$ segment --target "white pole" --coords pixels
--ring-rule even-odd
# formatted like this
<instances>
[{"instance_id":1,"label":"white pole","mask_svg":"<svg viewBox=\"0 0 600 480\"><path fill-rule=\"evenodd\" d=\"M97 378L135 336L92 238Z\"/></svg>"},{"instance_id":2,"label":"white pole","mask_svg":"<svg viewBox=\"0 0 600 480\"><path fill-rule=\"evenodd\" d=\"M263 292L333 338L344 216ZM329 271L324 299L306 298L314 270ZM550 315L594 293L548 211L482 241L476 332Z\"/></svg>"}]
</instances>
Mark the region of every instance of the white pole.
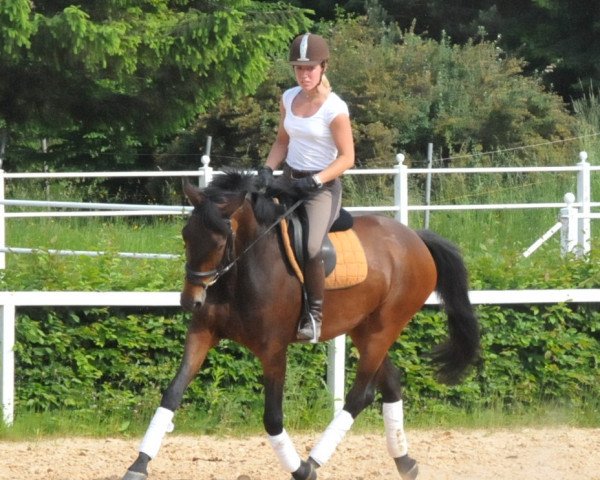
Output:
<instances>
[{"instance_id":1,"label":"white pole","mask_svg":"<svg viewBox=\"0 0 600 480\"><path fill-rule=\"evenodd\" d=\"M2 202L5 198L5 183L4 170L3 171L0 166L0 270L4 270L6 267L6 255L3 250L6 246L5 221L6 221L5 212L5 206Z\"/></svg>"},{"instance_id":2,"label":"white pole","mask_svg":"<svg viewBox=\"0 0 600 480\"><path fill-rule=\"evenodd\" d=\"M426 206L429 206L431 202L431 188L432 174L430 170L426 177L426 181L425 202ZM432 168L433 156L433 143L428 143L427 154L427 159L428 161L427 166L428 170ZM429 229L430 211L431 210L427 209L425 210L424 227L425 229Z\"/></svg>"},{"instance_id":3,"label":"white pole","mask_svg":"<svg viewBox=\"0 0 600 480\"><path fill-rule=\"evenodd\" d=\"M577 188L577 201L580 205L579 209L580 217L578 221L578 229L577 244L579 252L576 253L581 256L590 252L590 218L591 208L590 204L591 200L590 165L587 161L588 156L587 152L583 151L579 153L580 161L577 165L581 168L578 173Z\"/></svg>"},{"instance_id":4,"label":"white pole","mask_svg":"<svg viewBox=\"0 0 600 480\"><path fill-rule=\"evenodd\" d=\"M328 387L333 397L333 403L334 415L341 411L344 405L345 389L345 361L346 339L345 335L339 335L329 342L328 347L328 353L327 376Z\"/></svg>"},{"instance_id":5,"label":"white pole","mask_svg":"<svg viewBox=\"0 0 600 480\"><path fill-rule=\"evenodd\" d=\"M204 171L204 175L199 178L199 184L200 188L204 188L208 186L212 180L212 175L213 169L209 166L210 162L210 157L212 145L212 136L207 136L206 141L204 152L201 158L202 165L203 165L200 169Z\"/></svg>"},{"instance_id":6,"label":"white pole","mask_svg":"<svg viewBox=\"0 0 600 480\"><path fill-rule=\"evenodd\" d=\"M395 205L399 208L396 214L396 220L400 221L403 225L408 225L408 169L406 165L404 165L405 156L402 154L397 154L396 157L397 163L395 166L398 172L394 177Z\"/></svg>"},{"instance_id":7,"label":"white pole","mask_svg":"<svg viewBox=\"0 0 600 480\"><path fill-rule=\"evenodd\" d=\"M213 169L209 166L210 162L210 157L207 155L203 155L201 160L203 165L200 170L201 170L205 173L199 178L199 184L200 188L204 188L208 186L212 180L213 173Z\"/></svg>"},{"instance_id":8,"label":"white pole","mask_svg":"<svg viewBox=\"0 0 600 480\"><path fill-rule=\"evenodd\" d=\"M15 305L11 304L0 305L0 344L1 352L0 379L0 394L2 405L2 416L3 420L6 425L12 425L14 418L14 355L15 333Z\"/></svg>"},{"instance_id":9,"label":"white pole","mask_svg":"<svg viewBox=\"0 0 600 480\"><path fill-rule=\"evenodd\" d=\"M564 256L569 253L576 251L577 247L578 231L578 220L577 209L572 205L575 201L575 194L568 192L564 197L566 205L560 212L560 221L562 225L561 232L561 255Z\"/></svg>"}]
</instances>

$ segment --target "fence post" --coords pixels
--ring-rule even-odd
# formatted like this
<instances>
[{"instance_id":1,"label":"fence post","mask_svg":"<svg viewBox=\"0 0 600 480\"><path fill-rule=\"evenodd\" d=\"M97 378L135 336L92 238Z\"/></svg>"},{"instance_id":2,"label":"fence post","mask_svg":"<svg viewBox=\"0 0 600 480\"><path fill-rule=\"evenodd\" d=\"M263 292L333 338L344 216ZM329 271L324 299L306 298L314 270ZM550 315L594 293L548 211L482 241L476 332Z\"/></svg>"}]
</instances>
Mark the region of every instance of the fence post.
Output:
<instances>
[{"instance_id":1,"label":"fence post","mask_svg":"<svg viewBox=\"0 0 600 480\"><path fill-rule=\"evenodd\" d=\"M397 163L395 166L398 171L394 179L394 190L395 204L398 208L395 218L403 224L408 226L409 219L408 216L408 169L404 162L405 158L404 154L397 154L396 157Z\"/></svg>"},{"instance_id":2,"label":"fence post","mask_svg":"<svg viewBox=\"0 0 600 480\"><path fill-rule=\"evenodd\" d=\"M570 192L564 195L564 200L567 205L560 210L560 221L562 225L561 230L561 255L564 256L569 253L574 252L579 255L578 242L578 209L572 206L575 201L575 195Z\"/></svg>"},{"instance_id":3,"label":"fence post","mask_svg":"<svg viewBox=\"0 0 600 480\"><path fill-rule=\"evenodd\" d=\"M579 153L580 162L577 164L580 168L577 180L577 201L579 205L578 234L577 239L578 251L578 255L583 255L589 253L590 249L590 232L591 194L590 165L587 161L588 156L587 152L583 151Z\"/></svg>"},{"instance_id":4,"label":"fence post","mask_svg":"<svg viewBox=\"0 0 600 480\"><path fill-rule=\"evenodd\" d=\"M0 249L3 249L6 247L6 236L5 231L6 226L5 207L4 203L0 203ZM2 169L0 164L0 201L5 200L5 173ZM0 271L6 268L6 253L2 250L0 252Z\"/></svg>"},{"instance_id":5,"label":"fence post","mask_svg":"<svg viewBox=\"0 0 600 480\"><path fill-rule=\"evenodd\" d=\"M431 203L431 190L432 174L430 170L426 176L425 199L425 204L429 207ZM431 169L433 165L433 143L429 142L427 150L427 168ZM424 228L427 229L429 228L430 214L430 209L425 210L424 223Z\"/></svg>"},{"instance_id":6,"label":"fence post","mask_svg":"<svg viewBox=\"0 0 600 480\"><path fill-rule=\"evenodd\" d=\"M200 169L204 173L199 178L199 187L204 188L208 186L212 180L213 172L213 168L209 166L210 162L210 158L208 155L204 155L200 158L203 165Z\"/></svg>"},{"instance_id":7,"label":"fence post","mask_svg":"<svg viewBox=\"0 0 600 480\"><path fill-rule=\"evenodd\" d=\"M15 305L8 304L4 305L0 305L0 357L1 362L0 367L0 397L2 405L2 419L6 425L12 425L14 417L14 354L15 332Z\"/></svg>"},{"instance_id":8,"label":"fence post","mask_svg":"<svg viewBox=\"0 0 600 480\"><path fill-rule=\"evenodd\" d=\"M328 387L333 398L333 403L334 415L343 409L345 398L345 385L346 339L346 335L340 335L329 341L328 350L327 377Z\"/></svg>"}]
</instances>

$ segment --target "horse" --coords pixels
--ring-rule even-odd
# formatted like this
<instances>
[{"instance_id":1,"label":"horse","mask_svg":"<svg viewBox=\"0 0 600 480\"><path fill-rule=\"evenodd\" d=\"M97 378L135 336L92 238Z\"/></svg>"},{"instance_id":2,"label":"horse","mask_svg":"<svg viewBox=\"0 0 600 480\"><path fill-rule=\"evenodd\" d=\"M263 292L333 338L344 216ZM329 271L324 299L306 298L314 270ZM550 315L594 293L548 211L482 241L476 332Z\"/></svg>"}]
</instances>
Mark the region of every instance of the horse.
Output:
<instances>
[{"instance_id":1,"label":"horse","mask_svg":"<svg viewBox=\"0 0 600 480\"><path fill-rule=\"evenodd\" d=\"M352 228L362 243L368 264L366 279L355 286L325 291L321 342L343 334L348 334L359 353L356 377L344 400L343 409L335 416L305 461L301 459L284 427L282 406L288 346L296 341L296 330L302 307L302 286L283 253L281 237L275 227L285 208L257 189L251 172L232 171L216 177L204 190L186 183L184 190L193 210L182 230L185 245L186 273L180 301L182 307L192 313L179 369L163 395L140 446L138 455L122 480L145 480L148 476L148 464L156 455L167 432L172 431L174 413L180 405L185 389L200 369L209 351L222 339L230 339L248 348L259 360L263 369L264 387L263 425L281 468L295 480L316 480L318 468L327 462L360 412L374 401L376 391L380 391L388 453L392 457L402 480L416 479L419 465L409 454L403 424L403 409L400 372L389 358L388 351L413 316L420 310L431 293L436 291L446 312L449 335L430 355L439 381L451 384L458 383L479 357L480 338L478 321L468 297L468 274L458 247L430 230L415 231L388 217L381 215L354 216Z\"/></svg>"}]
</instances>

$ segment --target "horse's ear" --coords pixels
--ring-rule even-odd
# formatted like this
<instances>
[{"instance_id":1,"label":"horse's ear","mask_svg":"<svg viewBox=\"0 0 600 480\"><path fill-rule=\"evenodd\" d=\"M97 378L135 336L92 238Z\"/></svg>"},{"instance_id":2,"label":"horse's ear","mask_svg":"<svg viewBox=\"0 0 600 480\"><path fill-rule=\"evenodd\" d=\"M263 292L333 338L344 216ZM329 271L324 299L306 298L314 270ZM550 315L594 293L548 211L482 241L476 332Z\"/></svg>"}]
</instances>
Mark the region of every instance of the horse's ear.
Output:
<instances>
[{"instance_id":1,"label":"horse's ear","mask_svg":"<svg viewBox=\"0 0 600 480\"><path fill-rule=\"evenodd\" d=\"M188 200L193 207L198 207L204 202L206 197L202 191L197 187L192 184L185 178L182 182L183 191Z\"/></svg>"}]
</instances>

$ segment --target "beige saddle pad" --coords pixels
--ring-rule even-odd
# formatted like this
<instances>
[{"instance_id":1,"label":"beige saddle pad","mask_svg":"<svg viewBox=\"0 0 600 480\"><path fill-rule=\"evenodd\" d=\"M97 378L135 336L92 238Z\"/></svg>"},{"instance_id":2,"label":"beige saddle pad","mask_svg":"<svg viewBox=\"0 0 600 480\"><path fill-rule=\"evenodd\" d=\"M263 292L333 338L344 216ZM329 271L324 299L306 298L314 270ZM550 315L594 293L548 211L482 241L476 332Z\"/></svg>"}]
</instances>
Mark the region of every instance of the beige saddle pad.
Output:
<instances>
[{"instance_id":1,"label":"beige saddle pad","mask_svg":"<svg viewBox=\"0 0 600 480\"><path fill-rule=\"evenodd\" d=\"M335 248L336 254L336 265L334 269L325 279L325 288L329 290L347 288L358 284L362 282L366 279L368 267L365 253L361 243L353 229L349 230L329 233L328 235ZM287 259L301 282L304 281L302 271L293 252L293 248L290 243L287 222L282 220L281 225L282 236Z\"/></svg>"}]
</instances>

